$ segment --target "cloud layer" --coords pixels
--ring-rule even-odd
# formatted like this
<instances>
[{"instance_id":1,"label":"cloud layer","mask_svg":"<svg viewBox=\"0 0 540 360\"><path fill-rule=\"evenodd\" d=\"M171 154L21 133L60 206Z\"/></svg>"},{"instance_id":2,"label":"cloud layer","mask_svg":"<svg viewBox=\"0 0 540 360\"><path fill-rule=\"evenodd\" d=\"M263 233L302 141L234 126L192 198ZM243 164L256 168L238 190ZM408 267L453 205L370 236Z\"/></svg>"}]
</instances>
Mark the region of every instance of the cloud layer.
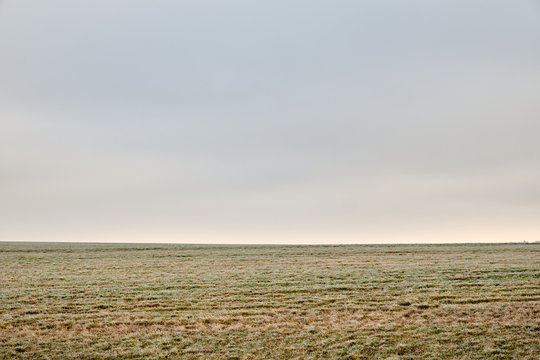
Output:
<instances>
[{"instance_id":1,"label":"cloud layer","mask_svg":"<svg viewBox=\"0 0 540 360\"><path fill-rule=\"evenodd\" d=\"M0 240L109 241L295 243L497 241L540 240L540 101L540 9L534 1L495 3L491 1L214 1L139 1L116 0L83 2L19 0L0 3Z\"/></svg>"}]
</instances>

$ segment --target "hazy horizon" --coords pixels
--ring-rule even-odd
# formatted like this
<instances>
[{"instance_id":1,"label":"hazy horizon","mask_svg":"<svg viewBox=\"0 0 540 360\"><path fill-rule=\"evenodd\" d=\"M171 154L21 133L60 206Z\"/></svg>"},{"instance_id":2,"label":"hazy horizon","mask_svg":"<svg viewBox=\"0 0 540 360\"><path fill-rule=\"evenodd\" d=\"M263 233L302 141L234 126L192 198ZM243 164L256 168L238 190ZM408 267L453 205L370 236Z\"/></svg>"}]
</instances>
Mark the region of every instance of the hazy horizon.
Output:
<instances>
[{"instance_id":1,"label":"hazy horizon","mask_svg":"<svg viewBox=\"0 0 540 360\"><path fill-rule=\"evenodd\" d=\"M96 0L92 2L9 0L0 4L0 241L281 244L531 242L540 241L540 7L537 1L498 2L486 1L266 1L161 1Z\"/></svg>"}]
</instances>

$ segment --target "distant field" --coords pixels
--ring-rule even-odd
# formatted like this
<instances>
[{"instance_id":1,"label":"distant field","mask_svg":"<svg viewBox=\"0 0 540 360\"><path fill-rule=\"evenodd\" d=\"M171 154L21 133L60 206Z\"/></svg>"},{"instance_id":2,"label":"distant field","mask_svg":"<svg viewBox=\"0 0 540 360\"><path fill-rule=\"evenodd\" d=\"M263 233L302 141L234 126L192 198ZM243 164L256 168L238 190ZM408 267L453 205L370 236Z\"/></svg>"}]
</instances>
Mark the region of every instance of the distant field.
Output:
<instances>
[{"instance_id":1,"label":"distant field","mask_svg":"<svg viewBox=\"0 0 540 360\"><path fill-rule=\"evenodd\" d=\"M234 359L540 359L540 244L488 245L304 246L205 246L183 245L39 244L0 243L0 358L99 359L125 358Z\"/></svg>"}]
</instances>

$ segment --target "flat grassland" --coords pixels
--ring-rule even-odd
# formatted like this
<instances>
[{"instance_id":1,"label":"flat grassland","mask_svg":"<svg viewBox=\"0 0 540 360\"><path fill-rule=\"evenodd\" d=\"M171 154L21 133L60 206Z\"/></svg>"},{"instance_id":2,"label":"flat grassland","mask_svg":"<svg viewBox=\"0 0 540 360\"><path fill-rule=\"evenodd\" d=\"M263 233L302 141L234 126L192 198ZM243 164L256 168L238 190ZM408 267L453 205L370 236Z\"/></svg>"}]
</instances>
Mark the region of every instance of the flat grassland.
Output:
<instances>
[{"instance_id":1,"label":"flat grassland","mask_svg":"<svg viewBox=\"0 0 540 360\"><path fill-rule=\"evenodd\" d=\"M301 246L228 246L101 244L60 244L0 243L0 358L57 359L167 358L194 359L540 359L540 244Z\"/></svg>"}]
</instances>

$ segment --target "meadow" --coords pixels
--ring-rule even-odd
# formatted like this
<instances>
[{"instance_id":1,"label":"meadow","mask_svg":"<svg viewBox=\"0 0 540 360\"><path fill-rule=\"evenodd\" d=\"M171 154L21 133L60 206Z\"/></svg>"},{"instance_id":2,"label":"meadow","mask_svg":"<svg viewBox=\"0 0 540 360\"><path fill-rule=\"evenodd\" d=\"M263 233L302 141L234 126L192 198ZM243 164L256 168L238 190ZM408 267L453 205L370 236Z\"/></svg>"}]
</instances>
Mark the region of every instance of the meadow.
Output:
<instances>
[{"instance_id":1,"label":"meadow","mask_svg":"<svg viewBox=\"0 0 540 360\"><path fill-rule=\"evenodd\" d=\"M383 359L540 359L540 244L389 245L321 246L200 246L196 245L15 243L0 243L0 359Z\"/></svg>"}]
</instances>

